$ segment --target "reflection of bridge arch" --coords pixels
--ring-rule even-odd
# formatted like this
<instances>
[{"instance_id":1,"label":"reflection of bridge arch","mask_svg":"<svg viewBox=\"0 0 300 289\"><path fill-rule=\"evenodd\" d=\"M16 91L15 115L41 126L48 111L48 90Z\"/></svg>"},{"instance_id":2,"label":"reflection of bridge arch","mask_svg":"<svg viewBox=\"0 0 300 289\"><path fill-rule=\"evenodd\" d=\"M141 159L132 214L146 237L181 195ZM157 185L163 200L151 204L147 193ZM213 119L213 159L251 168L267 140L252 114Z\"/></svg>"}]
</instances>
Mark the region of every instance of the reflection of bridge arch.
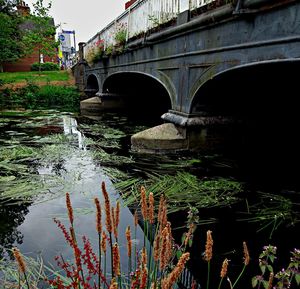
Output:
<instances>
[{"instance_id":1,"label":"reflection of bridge arch","mask_svg":"<svg viewBox=\"0 0 300 289\"><path fill-rule=\"evenodd\" d=\"M167 110L171 109L172 103L168 90L164 84L158 79L149 74L138 72L117 72L109 75L104 81L102 87L103 93L107 93L115 95L120 95L129 111L136 112L140 112L161 115Z\"/></svg>"}]
</instances>

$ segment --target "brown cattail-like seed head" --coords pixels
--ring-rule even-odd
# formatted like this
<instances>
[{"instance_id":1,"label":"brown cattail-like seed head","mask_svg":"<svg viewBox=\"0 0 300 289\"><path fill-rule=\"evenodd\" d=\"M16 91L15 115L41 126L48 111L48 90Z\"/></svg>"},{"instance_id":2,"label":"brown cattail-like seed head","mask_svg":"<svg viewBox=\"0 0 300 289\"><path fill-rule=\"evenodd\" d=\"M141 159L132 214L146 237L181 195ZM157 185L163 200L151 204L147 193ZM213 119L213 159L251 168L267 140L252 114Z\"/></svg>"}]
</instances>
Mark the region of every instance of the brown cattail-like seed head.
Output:
<instances>
[{"instance_id":1,"label":"brown cattail-like seed head","mask_svg":"<svg viewBox=\"0 0 300 289\"><path fill-rule=\"evenodd\" d=\"M118 230L116 222L116 212L114 207L111 207L111 214L112 222L113 232L116 239L118 238Z\"/></svg>"},{"instance_id":2,"label":"brown cattail-like seed head","mask_svg":"<svg viewBox=\"0 0 300 289\"><path fill-rule=\"evenodd\" d=\"M150 192L149 197L149 204L148 213L150 225L151 224L155 223L154 222L154 197L152 192Z\"/></svg>"},{"instance_id":3,"label":"brown cattail-like seed head","mask_svg":"<svg viewBox=\"0 0 300 289\"><path fill-rule=\"evenodd\" d=\"M104 254L106 253L106 244L107 236L105 232L106 231L102 231L101 242L101 249Z\"/></svg>"},{"instance_id":4,"label":"brown cattail-like seed head","mask_svg":"<svg viewBox=\"0 0 300 289\"><path fill-rule=\"evenodd\" d=\"M186 263L189 259L190 257L190 253L188 252L183 254L182 255L179 260L177 264L173 270L168 276L168 285L170 289L179 277L181 273L182 273Z\"/></svg>"},{"instance_id":5,"label":"brown cattail-like seed head","mask_svg":"<svg viewBox=\"0 0 300 289\"><path fill-rule=\"evenodd\" d=\"M249 252L247 246L246 242L243 242L243 246L244 260L244 265L247 266L249 264L250 260Z\"/></svg>"},{"instance_id":6,"label":"brown cattail-like seed head","mask_svg":"<svg viewBox=\"0 0 300 289\"><path fill-rule=\"evenodd\" d=\"M189 223L189 229L185 236L184 245L184 246L188 246L187 245L190 239L191 241L193 234L195 226L192 222L190 225Z\"/></svg>"},{"instance_id":7,"label":"brown cattail-like seed head","mask_svg":"<svg viewBox=\"0 0 300 289\"><path fill-rule=\"evenodd\" d=\"M160 250L160 235L158 234L156 234L154 241L153 257L156 262L159 260Z\"/></svg>"},{"instance_id":8,"label":"brown cattail-like seed head","mask_svg":"<svg viewBox=\"0 0 300 289\"><path fill-rule=\"evenodd\" d=\"M19 249L14 247L13 250L13 254L15 258L18 265L19 270L21 273L25 273L26 269L25 261L24 260L19 250Z\"/></svg>"},{"instance_id":9,"label":"brown cattail-like seed head","mask_svg":"<svg viewBox=\"0 0 300 289\"><path fill-rule=\"evenodd\" d=\"M115 280L115 279L114 277L111 281L111 283L109 289L118 289L118 284Z\"/></svg>"},{"instance_id":10,"label":"brown cattail-like seed head","mask_svg":"<svg viewBox=\"0 0 300 289\"><path fill-rule=\"evenodd\" d=\"M116 206L116 227L118 228L120 221L120 203L121 202L117 201Z\"/></svg>"},{"instance_id":11,"label":"brown cattail-like seed head","mask_svg":"<svg viewBox=\"0 0 300 289\"><path fill-rule=\"evenodd\" d=\"M162 239L161 243L160 256L159 258L160 262L160 269L162 272L165 268L167 264L168 258L168 250L167 252L168 247L169 237L168 233L168 229L165 227L162 232L161 241Z\"/></svg>"},{"instance_id":12,"label":"brown cattail-like seed head","mask_svg":"<svg viewBox=\"0 0 300 289\"><path fill-rule=\"evenodd\" d=\"M147 254L146 249L147 248L143 247L141 257L141 263L142 267L147 267Z\"/></svg>"},{"instance_id":13,"label":"brown cattail-like seed head","mask_svg":"<svg viewBox=\"0 0 300 289\"><path fill-rule=\"evenodd\" d=\"M139 289L145 289L147 285L147 283L148 271L146 266L144 266L141 273L141 278L140 285Z\"/></svg>"},{"instance_id":14,"label":"brown cattail-like seed head","mask_svg":"<svg viewBox=\"0 0 300 289\"><path fill-rule=\"evenodd\" d=\"M104 182L102 182L102 191L105 201L105 206L106 222L105 221L107 231L110 233L112 232L112 225L110 209L110 201L109 196L106 190L106 187Z\"/></svg>"},{"instance_id":15,"label":"brown cattail-like seed head","mask_svg":"<svg viewBox=\"0 0 300 289\"><path fill-rule=\"evenodd\" d=\"M212 258L213 248L213 246L212 231L208 230L207 232L207 236L205 248L205 255L204 257L205 261L209 262Z\"/></svg>"},{"instance_id":16,"label":"brown cattail-like seed head","mask_svg":"<svg viewBox=\"0 0 300 289\"><path fill-rule=\"evenodd\" d=\"M169 259L170 260L172 256L173 242L172 244L173 239L172 238L171 225L170 221L169 223L168 221L166 226L168 238L167 239L167 246L166 250L167 248L166 257L166 263L169 263Z\"/></svg>"},{"instance_id":17,"label":"brown cattail-like seed head","mask_svg":"<svg viewBox=\"0 0 300 289\"><path fill-rule=\"evenodd\" d=\"M116 276L120 276L120 258L119 247L117 243L116 242L113 246L113 266L114 272Z\"/></svg>"},{"instance_id":18,"label":"brown cattail-like seed head","mask_svg":"<svg viewBox=\"0 0 300 289\"><path fill-rule=\"evenodd\" d=\"M96 208L96 229L99 235L100 233L101 235L102 229L101 212L101 207L100 202L98 198L95 198L94 200Z\"/></svg>"},{"instance_id":19,"label":"brown cattail-like seed head","mask_svg":"<svg viewBox=\"0 0 300 289\"><path fill-rule=\"evenodd\" d=\"M222 264L221 272L220 273L220 277L222 278L226 277L229 263L229 260L226 258L225 258Z\"/></svg>"},{"instance_id":20,"label":"brown cattail-like seed head","mask_svg":"<svg viewBox=\"0 0 300 289\"><path fill-rule=\"evenodd\" d=\"M127 251L129 259L131 257L132 247L131 232L130 227L129 225L126 229L126 233L125 231L127 242Z\"/></svg>"},{"instance_id":21,"label":"brown cattail-like seed head","mask_svg":"<svg viewBox=\"0 0 300 289\"><path fill-rule=\"evenodd\" d=\"M146 191L144 187L145 186L141 186L141 208L142 214L144 221L147 221L148 219L148 210L146 194Z\"/></svg>"},{"instance_id":22,"label":"brown cattail-like seed head","mask_svg":"<svg viewBox=\"0 0 300 289\"><path fill-rule=\"evenodd\" d=\"M73 226L74 221L73 210L70 199L70 196L68 192L66 194L66 205L68 213L69 220L71 225Z\"/></svg>"}]
</instances>

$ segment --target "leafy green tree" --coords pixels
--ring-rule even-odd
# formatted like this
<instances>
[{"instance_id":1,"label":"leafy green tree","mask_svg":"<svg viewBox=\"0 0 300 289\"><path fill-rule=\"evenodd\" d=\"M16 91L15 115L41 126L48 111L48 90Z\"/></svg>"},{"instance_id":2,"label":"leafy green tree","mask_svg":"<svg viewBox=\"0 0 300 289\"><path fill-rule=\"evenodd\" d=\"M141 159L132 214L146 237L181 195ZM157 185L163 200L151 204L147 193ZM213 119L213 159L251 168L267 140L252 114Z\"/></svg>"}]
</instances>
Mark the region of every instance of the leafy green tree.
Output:
<instances>
[{"instance_id":1,"label":"leafy green tree","mask_svg":"<svg viewBox=\"0 0 300 289\"><path fill-rule=\"evenodd\" d=\"M23 42L26 48L26 53L30 54L37 50L38 54L38 62L41 63L40 55L43 54L51 57L57 54L57 49L59 42L55 40L56 27L54 24L53 18L49 16L49 11L51 7L51 2L45 7L42 0L37 0L37 2L33 5L35 10L34 10L33 14L29 16L27 24L23 27L25 34L23 38Z\"/></svg>"},{"instance_id":2,"label":"leafy green tree","mask_svg":"<svg viewBox=\"0 0 300 289\"><path fill-rule=\"evenodd\" d=\"M6 14L11 15L15 13L15 9L14 9L17 3L17 0L0 0L0 13L2 13Z\"/></svg>"},{"instance_id":3,"label":"leafy green tree","mask_svg":"<svg viewBox=\"0 0 300 289\"><path fill-rule=\"evenodd\" d=\"M0 72L4 71L3 70L3 62L9 62L14 61L21 57L23 51L23 47L21 39L21 32L19 29L20 22L20 18L11 11L10 12L9 7L4 5L4 1L0 0L1 9L0 16Z\"/></svg>"}]
</instances>

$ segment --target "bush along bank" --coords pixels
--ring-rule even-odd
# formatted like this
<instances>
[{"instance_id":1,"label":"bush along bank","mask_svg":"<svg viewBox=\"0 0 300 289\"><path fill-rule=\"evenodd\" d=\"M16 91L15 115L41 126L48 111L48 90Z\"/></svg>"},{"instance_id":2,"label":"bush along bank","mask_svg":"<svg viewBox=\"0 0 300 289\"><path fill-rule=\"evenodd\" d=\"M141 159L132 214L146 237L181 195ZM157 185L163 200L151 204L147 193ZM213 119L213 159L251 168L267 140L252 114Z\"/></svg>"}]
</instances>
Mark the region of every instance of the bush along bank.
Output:
<instances>
[{"instance_id":1,"label":"bush along bank","mask_svg":"<svg viewBox=\"0 0 300 289\"><path fill-rule=\"evenodd\" d=\"M28 109L55 108L63 109L78 110L79 106L80 99L80 95L76 87L70 86L57 86L51 85L39 86L33 83L29 83L24 87L20 88L16 90L9 88L0 89L0 109L21 109L19 108Z\"/></svg>"}]
</instances>

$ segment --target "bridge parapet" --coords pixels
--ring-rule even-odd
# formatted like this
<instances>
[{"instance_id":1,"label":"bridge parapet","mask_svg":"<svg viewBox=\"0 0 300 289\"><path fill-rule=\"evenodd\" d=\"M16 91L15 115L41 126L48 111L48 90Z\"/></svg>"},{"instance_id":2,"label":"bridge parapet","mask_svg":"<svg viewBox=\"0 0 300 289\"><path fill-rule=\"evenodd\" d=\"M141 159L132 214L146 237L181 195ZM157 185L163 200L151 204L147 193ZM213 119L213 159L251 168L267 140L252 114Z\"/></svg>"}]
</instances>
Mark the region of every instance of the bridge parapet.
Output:
<instances>
[{"instance_id":1,"label":"bridge parapet","mask_svg":"<svg viewBox=\"0 0 300 289\"><path fill-rule=\"evenodd\" d=\"M192 11L209 4L213 2L219 2L216 0L189 0L191 1L183 0L139 0L125 10L122 14L100 31L87 42L84 48L84 55L87 56L100 42L104 45L104 49L117 43L115 36L118 31L123 30L126 35L126 41L131 38L141 35L152 29L168 22L176 18L181 13L185 11Z\"/></svg>"}]
</instances>

